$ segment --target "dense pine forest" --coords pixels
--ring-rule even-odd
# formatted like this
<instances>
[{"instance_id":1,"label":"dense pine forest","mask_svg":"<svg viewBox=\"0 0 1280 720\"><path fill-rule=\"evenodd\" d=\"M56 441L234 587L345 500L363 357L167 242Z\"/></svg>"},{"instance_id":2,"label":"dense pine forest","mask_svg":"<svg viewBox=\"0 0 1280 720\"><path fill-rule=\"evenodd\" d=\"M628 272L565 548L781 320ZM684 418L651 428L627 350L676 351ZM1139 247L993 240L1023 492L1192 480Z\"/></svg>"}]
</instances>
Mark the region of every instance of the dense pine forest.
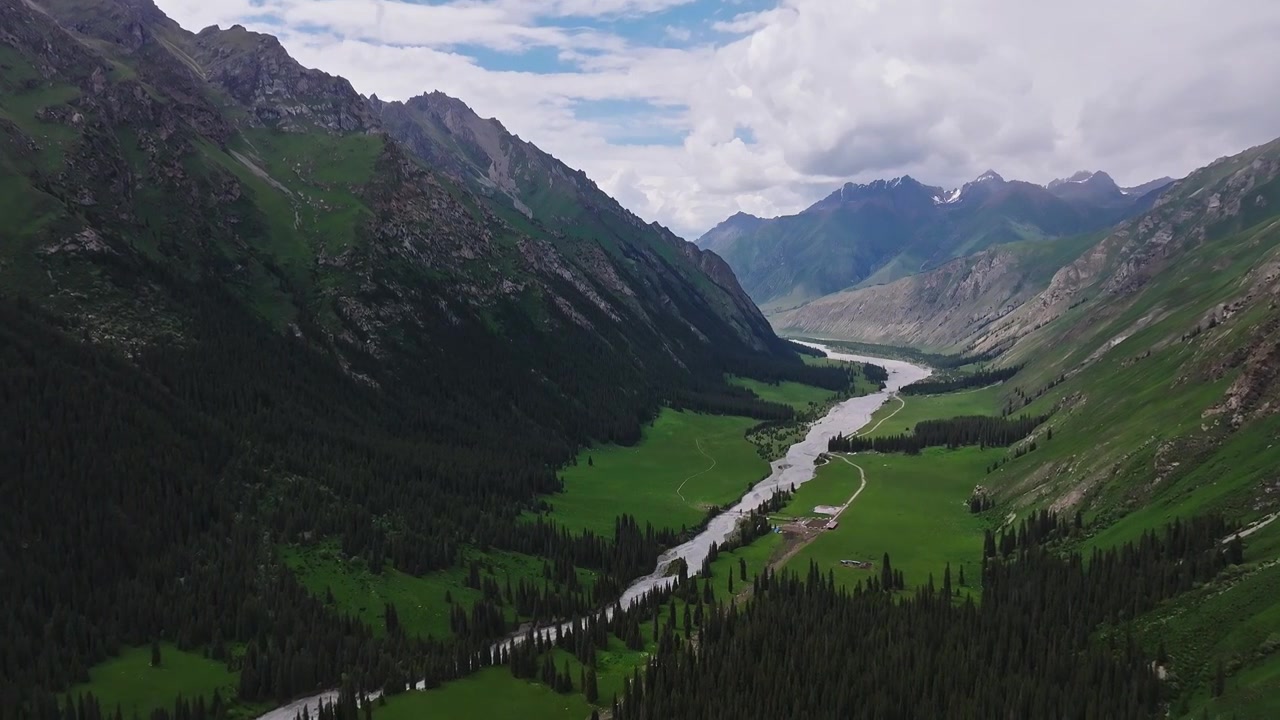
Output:
<instances>
[{"instance_id":1,"label":"dense pine forest","mask_svg":"<svg viewBox=\"0 0 1280 720\"><path fill-rule=\"evenodd\" d=\"M1114 627L1242 561L1239 540L1223 547L1218 540L1232 528L1219 517L1172 523L1120 548L1096 551L1088 558L1054 549L1082 528L1043 511L990 539L984 552L981 601L947 568L918 591L900 599L876 576L848 591L812 565L806 576L766 574L754 579L751 604L716 608L703 622L697 643L677 643L629 681L627 694L613 710L619 720L674 718L723 719L824 718L1153 718L1162 716L1166 698L1155 668L1162 659L1147 656L1130 635L1098 632L1105 623Z\"/></svg>"},{"instance_id":2,"label":"dense pine forest","mask_svg":"<svg viewBox=\"0 0 1280 720\"><path fill-rule=\"evenodd\" d=\"M908 395L926 395L952 392L974 388L981 388L1008 380L1017 374L1022 366L1012 366L1007 368L984 369L971 372L951 374L935 379L928 379L908 385L902 389L902 393Z\"/></svg>"},{"instance_id":3,"label":"dense pine forest","mask_svg":"<svg viewBox=\"0 0 1280 720\"><path fill-rule=\"evenodd\" d=\"M1022 416L1013 419L987 416L966 416L939 420L928 420L917 423L912 433L889 436L868 437L838 434L828 441L828 450L834 452L903 452L916 455L926 447L945 447L952 449L964 446L1006 447L1030 435L1048 416Z\"/></svg>"},{"instance_id":4,"label":"dense pine forest","mask_svg":"<svg viewBox=\"0 0 1280 720\"><path fill-rule=\"evenodd\" d=\"M52 706L54 694L86 678L86 669L122 649L161 639L229 663L240 675L239 701L280 701L337 684L345 672L366 689L401 683L410 677L438 682L464 673L455 661L510 630L495 606L512 606L531 619L566 616L605 604L632 578L650 570L657 553L681 538L619 516L612 537L570 532L543 521L513 522L560 486L556 471L589 439L630 443L664 400L707 396L700 408L773 417L791 409L753 400L711 379L754 371L749 361L730 358L709 363L687 376L617 378L618 369L592 357L593 342L563 338L551 345L530 329L526 342L542 347L543 371L580 390L571 405L538 383L527 383L491 336L442 321L433 339L440 362L430 376L364 368L376 385L355 381L326 356L243 315L214 288L189 286L199 316L185 342L146 350L127 360L62 333L57 318L21 301L0 300L0 406L0 492L24 512L10 515L0 553L5 573L0 632L7 640L0 652L0 717ZM513 588L456 611L454 641L423 640L392 632L379 636L302 588L274 553L279 544L315 542L334 537L346 555L362 558L375 573L386 567L417 575L456 565L463 547L511 550L542 557L553 567L595 570L596 583ZM850 382L848 370L811 367L795 362L760 363L760 373L834 385ZM506 330L520 334L519 317L511 317ZM491 452L492 439L501 438L502 453Z\"/></svg>"}]
</instances>

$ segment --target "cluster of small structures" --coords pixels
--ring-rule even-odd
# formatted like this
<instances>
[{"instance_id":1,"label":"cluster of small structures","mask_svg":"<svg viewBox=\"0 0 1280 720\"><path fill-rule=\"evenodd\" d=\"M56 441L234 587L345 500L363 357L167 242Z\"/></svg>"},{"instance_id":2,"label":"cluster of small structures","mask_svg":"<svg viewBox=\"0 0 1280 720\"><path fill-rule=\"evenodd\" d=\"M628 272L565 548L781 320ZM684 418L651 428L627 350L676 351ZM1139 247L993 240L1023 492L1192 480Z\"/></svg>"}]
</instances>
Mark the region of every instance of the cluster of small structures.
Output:
<instances>
[{"instance_id":1,"label":"cluster of small structures","mask_svg":"<svg viewBox=\"0 0 1280 720\"><path fill-rule=\"evenodd\" d=\"M811 518L806 520L802 521L801 526L812 530L835 530L838 526L838 521L834 519L824 518Z\"/></svg>"}]
</instances>

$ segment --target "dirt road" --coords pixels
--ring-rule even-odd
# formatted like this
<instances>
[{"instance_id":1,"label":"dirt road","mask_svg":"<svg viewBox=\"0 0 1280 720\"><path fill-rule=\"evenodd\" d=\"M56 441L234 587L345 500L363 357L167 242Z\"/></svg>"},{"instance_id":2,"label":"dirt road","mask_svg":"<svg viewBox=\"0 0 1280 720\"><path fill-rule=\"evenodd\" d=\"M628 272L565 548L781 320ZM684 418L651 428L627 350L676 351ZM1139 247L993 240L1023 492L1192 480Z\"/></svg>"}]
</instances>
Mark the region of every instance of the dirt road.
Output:
<instances>
[{"instance_id":1,"label":"dirt road","mask_svg":"<svg viewBox=\"0 0 1280 720\"><path fill-rule=\"evenodd\" d=\"M770 570L777 570L803 549L821 534L824 530L807 531L797 537L796 541L778 558L770 563ZM855 492L839 509L830 519L834 520L838 519L858 497L867 485L865 470L859 465L849 460L847 456L841 454L837 454L832 457L837 457L858 470L860 474L861 484Z\"/></svg>"}]
</instances>

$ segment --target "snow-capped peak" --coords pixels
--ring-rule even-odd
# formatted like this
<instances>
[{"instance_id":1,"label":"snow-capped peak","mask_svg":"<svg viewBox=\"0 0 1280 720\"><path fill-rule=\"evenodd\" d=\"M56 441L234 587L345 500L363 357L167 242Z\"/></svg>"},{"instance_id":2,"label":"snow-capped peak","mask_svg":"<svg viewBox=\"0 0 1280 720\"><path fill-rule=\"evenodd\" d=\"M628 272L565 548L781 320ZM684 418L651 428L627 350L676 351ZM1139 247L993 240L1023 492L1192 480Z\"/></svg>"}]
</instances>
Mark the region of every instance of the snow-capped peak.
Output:
<instances>
[{"instance_id":1,"label":"snow-capped peak","mask_svg":"<svg viewBox=\"0 0 1280 720\"><path fill-rule=\"evenodd\" d=\"M1099 173L1093 171L1081 170L1066 178L1061 178L1051 181L1046 187L1051 190L1069 184L1082 184L1088 182L1096 177Z\"/></svg>"},{"instance_id":2,"label":"snow-capped peak","mask_svg":"<svg viewBox=\"0 0 1280 720\"><path fill-rule=\"evenodd\" d=\"M934 196L933 201L934 199L935 204L952 204L956 202L961 198L964 188L963 187L950 190L945 197L941 196Z\"/></svg>"},{"instance_id":3,"label":"snow-capped peak","mask_svg":"<svg viewBox=\"0 0 1280 720\"><path fill-rule=\"evenodd\" d=\"M1004 182L1004 179L997 173L993 170L988 170L974 180L975 183L986 182L991 181Z\"/></svg>"}]
</instances>

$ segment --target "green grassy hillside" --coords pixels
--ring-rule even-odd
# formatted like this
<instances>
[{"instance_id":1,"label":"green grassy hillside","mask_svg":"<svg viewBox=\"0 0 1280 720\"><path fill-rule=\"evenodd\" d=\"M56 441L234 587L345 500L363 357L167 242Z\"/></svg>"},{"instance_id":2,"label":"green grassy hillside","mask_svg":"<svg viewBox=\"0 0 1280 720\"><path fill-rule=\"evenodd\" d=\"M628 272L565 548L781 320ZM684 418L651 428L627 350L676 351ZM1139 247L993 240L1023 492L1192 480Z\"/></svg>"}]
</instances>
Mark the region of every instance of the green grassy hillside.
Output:
<instances>
[{"instance_id":1,"label":"green grassy hillside","mask_svg":"<svg viewBox=\"0 0 1280 720\"><path fill-rule=\"evenodd\" d=\"M1080 511L1085 527L1080 549L1111 548L1173 520L1217 512L1241 525L1271 517L1280 507L1274 469L1280 460L1276 342L1280 320L1275 299L1280 293L1280 224L1273 199L1280 191L1280 146L1273 143L1199 171L1175 187L1151 213L1105 238L1055 275L1047 289L960 348L972 352L1003 350L995 365L1025 367L1004 384L966 393L906 398L905 409L889 405L875 417L877 435L898 434L925 419L1008 412L1050 416L1031 436L1007 449L988 449L966 467L961 459L973 450L930 450L918 457L864 458L890 481L899 466L920 466L922 489L913 489L900 479L894 489L903 493L889 512L858 500L838 531L822 536L805 553L828 560L841 551L871 553L897 542L907 564L914 550L896 534L872 533L867 542L840 544L840 534L859 535L859 519L871 527L930 502L924 488L954 484L941 508L898 521L904 528L933 529L937 544L963 543L964 534L948 530L945 505L964 517L969 490L981 483L993 494L997 507L966 521L998 529L1046 507L1068 515ZM1245 564L1138 619L1130 628L1153 655L1163 642L1175 717L1266 717L1276 712L1280 595L1272 591L1280 552L1273 525L1245 539ZM938 571L943 555L925 555L928 562L907 575ZM1225 679L1222 696L1210 693L1219 665Z\"/></svg>"}]
</instances>

